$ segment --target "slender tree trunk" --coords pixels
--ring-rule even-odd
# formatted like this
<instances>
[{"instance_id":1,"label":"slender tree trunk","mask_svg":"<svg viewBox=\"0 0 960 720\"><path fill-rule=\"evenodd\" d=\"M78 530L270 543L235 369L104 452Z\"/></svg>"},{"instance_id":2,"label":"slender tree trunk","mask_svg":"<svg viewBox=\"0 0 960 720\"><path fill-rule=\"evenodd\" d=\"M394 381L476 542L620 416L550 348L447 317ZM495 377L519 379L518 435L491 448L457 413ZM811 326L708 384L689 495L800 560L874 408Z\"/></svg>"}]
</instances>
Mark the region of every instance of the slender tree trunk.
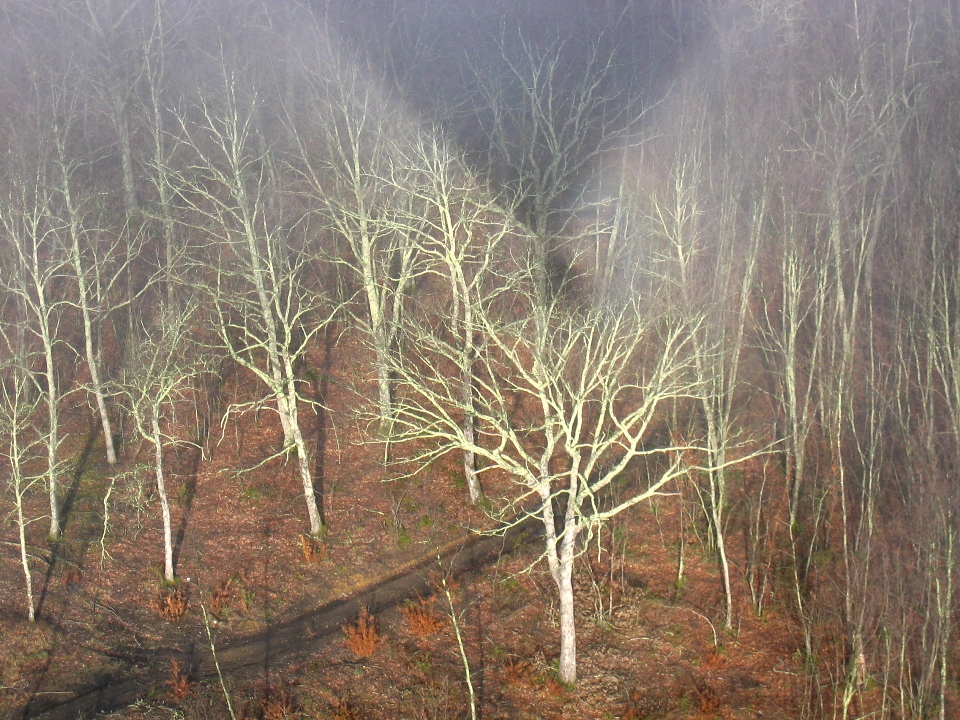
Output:
<instances>
[{"instance_id":1,"label":"slender tree trunk","mask_svg":"<svg viewBox=\"0 0 960 720\"><path fill-rule=\"evenodd\" d=\"M288 379L285 402L288 414L287 425L290 429L297 455L299 472L301 477L310 525L310 534L315 537L323 537L326 533L326 527L318 504L310 466L309 455L299 422L296 390L293 366L288 355L284 359L284 366Z\"/></svg>"},{"instance_id":2,"label":"slender tree trunk","mask_svg":"<svg viewBox=\"0 0 960 720\"><path fill-rule=\"evenodd\" d=\"M46 443L47 449L47 471L50 511L50 521L49 540L54 541L59 540L61 533L61 510L58 495L59 486L58 479L58 458L59 414L57 386L54 366L52 342L47 328L43 333L45 368L47 380L48 435Z\"/></svg>"},{"instance_id":3,"label":"slender tree trunk","mask_svg":"<svg viewBox=\"0 0 960 720\"><path fill-rule=\"evenodd\" d=\"M380 414L379 434L381 439L388 440L392 432L392 418L393 414L390 375L390 361L388 356L389 348L385 347L385 342L377 339L376 356L377 369L376 367L378 391L378 403Z\"/></svg>"},{"instance_id":4,"label":"slender tree trunk","mask_svg":"<svg viewBox=\"0 0 960 720\"><path fill-rule=\"evenodd\" d=\"M462 384L462 391L464 410L463 430L467 448L464 452L463 460L465 477L469 493L471 503L477 504L482 496L482 491L477 473L475 453L472 449L475 444L475 419L472 377L471 371L467 370L463 373Z\"/></svg>"},{"instance_id":5,"label":"slender tree trunk","mask_svg":"<svg viewBox=\"0 0 960 720\"><path fill-rule=\"evenodd\" d=\"M710 473L715 478L711 480L711 493L715 495L715 499L712 504L712 523L716 527L715 537L724 593L725 605L725 617L724 626L726 630L732 630L732 618L733 614L732 591L729 566L729 560L726 552L725 537L722 527L723 519L723 503L725 503L725 481L722 467Z\"/></svg>"},{"instance_id":6,"label":"slender tree trunk","mask_svg":"<svg viewBox=\"0 0 960 720\"><path fill-rule=\"evenodd\" d=\"M104 437L106 455L108 463L112 465L116 463L116 454L111 424L99 372L99 366L94 348L94 330L86 280L80 257L79 241L76 232L72 230L72 262L78 283L78 294L84 330L86 360L91 378L91 389L95 397ZM69 203L70 207L69 212L73 212L72 203Z\"/></svg>"},{"instance_id":7,"label":"slender tree trunk","mask_svg":"<svg viewBox=\"0 0 960 720\"><path fill-rule=\"evenodd\" d=\"M88 309L84 302L84 322L86 337L86 350L88 367L91 375L91 384L100 417L104 438L107 462L111 465L115 464L117 459L111 423L99 374L98 364L94 352L92 336L93 331Z\"/></svg>"},{"instance_id":8,"label":"slender tree trunk","mask_svg":"<svg viewBox=\"0 0 960 720\"><path fill-rule=\"evenodd\" d=\"M175 269L176 261L176 237L175 224L171 205L169 189L165 181L161 180L158 185L161 219L164 237L164 280L168 307L175 307L176 283Z\"/></svg>"},{"instance_id":9,"label":"slender tree trunk","mask_svg":"<svg viewBox=\"0 0 960 720\"><path fill-rule=\"evenodd\" d=\"M26 531L26 524L23 511L23 494L20 488L22 482L19 467L14 467L13 472L16 477L15 485L18 534L21 563L25 579L26 594L28 609L28 618L31 623L35 621L35 605L32 584L32 578L27 551Z\"/></svg>"},{"instance_id":10,"label":"slender tree trunk","mask_svg":"<svg viewBox=\"0 0 960 720\"><path fill-rule=\"evenodd\" d=\"M253 282L257 296L258 310L263 321L266 334L265 343L271 375L275 388L274 392L283 433L285 447L294 444L293 432L289 422L289 413L284 410L283 405L285 403L283 365L281 355L281 339L267 287L268 273L263 267L264 263L258 244L256 221L252 213L243 178L238 169L234 168L233 186L232 190L238 202L242 219L244 238Z\"/></svg>"},{"instance_id":11,"label":"slender tree trunk","mask_svg":"<svg viewBox=\"0 0 960 720\"><path fill-rule=\"evenodd\" d=\"M151 417L151 426L152 440L155 450L155 468L158 493L161 505L164 537L164 581L171 583L176 582L173 563L172 527L170 506L164 477L162 452L163 448L159 422L159 408L153 407Z\"/></svg>"},{"instance_id":12,"label":"slender tree trunk","mask_svg":"<svg viewBox=\"0 0 960 720\"><path fill-rule=\"evenodd\" d=\"M115 110L116 124L121 153L121 162L124 196L124 208L128 219L133 218L139 210L139 206L136 192L135 179L132 157L132 150L128 119L126 109L118 102Z\"/></svg>"},{"instance_id":13,"label":"slender tree trunk","mask_svg":"<svg viewBox=\"0 0 960 720\"><path fill-rule=\"evenodd\" d=\"M953 569L955 536L952 513L946 513L946 530L945 534L947 543L945 588L941 589L939 579L937 581L937 601L940 626L940 647L939 720L945 720L945 712L946 702L945 698L948 679L949 652L951 629L951 617L953 606Z\"/></svg>"},{"instance_id":14,"label":"slender tree trunk","mask_svg":"<svg viewBox=\"0 0 960 720\"><path fill-rule=\"evenodd\" d=\"M65 147L58 141L61 173L62 192L66 208L70 239L70 261L77 279L78 298L84 330L85 350L85 357L91 377L91 389L94 395L103 430L107 462L112 465L117 461L110 419L107 409L96 354L94 350L94 331L86 273L82 261L80 244L81 220L74 203L70 183L70 172Z\"/></svg>"}]
</instances>

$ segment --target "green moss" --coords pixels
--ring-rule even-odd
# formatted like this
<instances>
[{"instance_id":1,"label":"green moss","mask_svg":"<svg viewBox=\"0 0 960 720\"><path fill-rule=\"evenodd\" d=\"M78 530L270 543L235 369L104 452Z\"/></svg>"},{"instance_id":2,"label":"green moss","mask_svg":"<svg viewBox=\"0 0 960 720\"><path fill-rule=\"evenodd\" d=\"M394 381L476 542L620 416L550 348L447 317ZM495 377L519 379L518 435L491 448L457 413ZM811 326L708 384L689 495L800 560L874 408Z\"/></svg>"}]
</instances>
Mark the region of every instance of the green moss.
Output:
<instances>
[{"instance_id":1,"label":"green moss","mask_svg":"<svg viewBox=\"0 0 960 720\"><path fill-rule=\"evenodd\" d=\"M258 484L252 483L244 487L240 496L243 501L255 501L264 498L266 494L264 488Z\"/></svg>"}]
</instances>

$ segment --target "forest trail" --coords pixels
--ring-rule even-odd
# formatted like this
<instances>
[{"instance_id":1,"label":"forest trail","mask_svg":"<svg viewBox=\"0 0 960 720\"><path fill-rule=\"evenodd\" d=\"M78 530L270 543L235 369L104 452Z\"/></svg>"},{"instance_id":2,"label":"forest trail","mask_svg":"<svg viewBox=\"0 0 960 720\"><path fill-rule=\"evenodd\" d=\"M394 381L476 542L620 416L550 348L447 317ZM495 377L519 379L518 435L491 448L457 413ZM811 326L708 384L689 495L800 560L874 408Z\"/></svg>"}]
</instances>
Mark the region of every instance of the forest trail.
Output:
<instances>
[{"instance_id":1,"label":"forest trail","mask_svg":"<svg viewBox=\"0 0 960 720\"><path fill-rule=\"evenodd\" d=\"M446 572L455 577L483 567L512 552L536 536L539 524L537 517L528 518L496 535L476 535L459 538L367 582L348 597L326 603L309 612L277 623L254 635L217 645L215 653L224 676L273 673L281 664L310 653L339 636L342 627L355 619L363 606L375 615L419 594L426 596L435 591L439 560ZM171 665L175 660L195 681L215 677L216 671L207 639L201 626L201 634L190 638L188 650L171 648L123 656L123 669L103 674L96 683L54 694L35 695L17 716L25 719L66 720L107 712L131 705L139 699L159 697L165 693Z\"/></svg>"}]
</instances>

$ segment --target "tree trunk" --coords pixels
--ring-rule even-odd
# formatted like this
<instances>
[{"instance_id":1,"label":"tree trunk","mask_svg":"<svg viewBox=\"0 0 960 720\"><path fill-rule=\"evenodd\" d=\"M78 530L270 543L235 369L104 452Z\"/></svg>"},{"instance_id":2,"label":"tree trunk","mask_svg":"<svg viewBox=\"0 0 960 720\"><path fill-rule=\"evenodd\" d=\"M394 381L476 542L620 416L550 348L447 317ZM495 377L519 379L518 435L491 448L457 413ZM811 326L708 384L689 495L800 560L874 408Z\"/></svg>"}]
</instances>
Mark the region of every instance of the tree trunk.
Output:
<instances>
[{"instance_id":1,"label":"tree trunk","mask_svg":"<svg viewBox=\"0 0 960 720\"><path fill-rule=\"evenodd\" d=\"M558 677L561 682L571 686L575 684L577 679L576 664L577 660L574 597L572 579L574 560L571 546L569 553L565 548L561 551L560 566L560 576L557 583L559 592L560 608L560 624L561 644L558 671ZM566 546L566 538L562 544Z\"/></svg>"},{"instance_id":2,"label":"tree trunk","mask_svg":"<svg viewBox=\"0 0 960 720\"><path fill-rule=\"evenodd\" d=\"M314 537L323 537L326 533L326 527L317 501L306 444L299 424L296 392L292 364L289 357L284 357L285 370L289 378L285 400L288 415L286 425L290 431L297 454L299 472L301 477L310 525L310 534Z\"/></svg>"},{"instance_id":3,"label":"tree trunk","mask_svg":"<svg viewBox=\"0 0 960 720\"><path fill-rule=\"evenodd\" d=\"M542 516L545 532L546 548L545 553L550 571L559 593L561 646L558 670L558 677L561 682L573 686L576 682L576 637L574 596L572 580L575 552L575 543L577 531L575 513L572 507L573 501L569 499L564 521L564 532L561 538L557 539L555 514L549 484L539 491L542 503ZM541 470L541 475L546 478L547 469L545 462Z\"/></svg>"},{"instance_id":4,"label":"tree trunk","mask_svg":"<svg viewBox=\"0 0 960 720\"><path fill-rule=\"evenodd\" d=\"M120 146L124 196L124 207L128 218L133 218L139 207L136 193L135 178L132 159L132 152L129 125L125 108L119 107L115 109L118 138Z\"/></svg>"},{"instance_id":5,"label":"tree trunk","mask_svg":"<svg viewBox=\"0 0 960 720\"><path fill-rule=\"evenodd\" d=\"M473 401L473 393L471 371L465 371L462 380L462 389L464 408L463 430L467 448L464 452L464 472L471 503L476 505L482 497L482 489L480 485L476 467L475 452L471 449L475 443L475 417Z\"/></svg>"},{"instance_id":6,"label":"tree trunk","mask_svg":"<svg viewBox=\"0 0 960 720\"><path fill-rule=\"evenodd\" d=\"M25 530L26 525L23 512L23 495L18 486L16 491L17 517L21 563L25 578L26 593L28 608L28 618L31 623L35 621L35 606L32 585L32 576L30 571ZM19 470L15 468L14 472L19 476Z\"/></svg>"},{"instance_id":7,"label":"tree trunk","mask_svg":"<svg viewBox=\"0 0 960 720\"><path fill-rule=\"evenodd\" d=\"M946 561L946 574L943 592L937 579L937 600L939 620L941 626L939 655L940 665L939 702L939 720L945 720L946 695L949 675L948 671L951 628L951 610L953 606L953 570L955 537L952 513L948 513L946 519L946 538L947 542Z\"/></svg>"},{"instance_id":8,"label":"tree trunk","mask_svg":"<svg viewBox=\"0 0 960 720\"><path fill-rule=\"evenodd\" d=\"M91 377L91 382L101 422L104 437L106 458L109 465L115 464L117 459L111 424L93 350L92 341L89 334L92 330L88 325L86 317L85 324L88 335L86 345L87 359Z\"/></svg>"},{"instance_id":9,"label":"tree trunk","mask_svg":"<svg viewBox=\"0 0 960 720\"><path fill-rule=\"evenodd\" d=\"M707 443L709 460L712 466L708 473L710 504L709 513L715 541L725 603L725 616L724 627L728 630L732 629L732 591L730 582L729 563L726 551L723 524L723 516L726 500L726 480L723 468L725 461L725 447L720 438L713 397L701 396L707 427ZM707 352L700 350L701 356L705 356ZM705 377L705 372L701 369L700 375ZM716 370L711 365L711 371Z\"/></svg>"},{"instance_id":10,"label":"tree trunk","mask_svg":"<svg viewBox=\"0 0 960 720\"><path fill-rule=\"evenodd\" d=\"M88 301L86 284L79 256L79 249L76 239L74 245L74 262L78 280L79 295L85 335L85 347L86 359L91 378L91 388L95 398L101 422L104 437L106 457L109 465L116 464L116 454L111 425L106 404L93 342L93 325Z\"/></svg>"},{"instance_id":11,"label":"tree trunk","mask_svg":"<svg viewBox=\"0 0 960 720\"><path fill-rule=\"evenodd\" d=\"M377 359L378 404L380 413L379 434L381 439L388 440L392 432L392 397L390 381L390 373L389 348L385 347L386 342L378 338L376 350Z\"/></svg>"},{"instance_id":12,"label":"tree trunk","mask_svg":"<svg viewBox=\"0 0 960 720\"><path fill-rule=\"evenodd\" d=\"M713 505L713 520L716 530L715 537L725 599L725 621L724 625L726 630L732 630L732 618L733 614L732 591L728 557L726 551L724 534L722 530L722 504L725 500L723 491L725 480L723 476L723 468L714 472L718 477L716 481L719 498Z\"/></svg>"},{"instance_id":13,"label":"tree trunk","mask_svg":"<svg viewBox=\"0 0 960 720\"><path fill-rule=\"evenodd\" d=\"M52 342L49 335L49 331L45 330L43 334L47 384L48 428L47 449L47 472L50 508L50 522L49 539L54 542L60 540L61 530L61 515L58 494L58 470L57 465L59 421L57 389L52 352Z\"/></svg>"},{"instance_id":14,"label":"tree trunk","mask_svg":"<svg viewBox=\"0 0 960 720\"><path fill-rule=\"evenodd\" d=\"M169 583L175 582L175 576L173 562L172 530L171 515L163 470L162 453L162 439L158 417L159 409L155 406L152 410L151 423L152 441L155 448L155 467L158 493L161 503L164 537L164 580Z\"/></svg>"},{"instance_id":15,"label":"tree trunk","mask_svg":"<svg viewBox=\"0 0 960 720\"><path fill-rule=\"evenodd\" d=\"M309 465L309 458L303 436L298 423L290 423L298 456L298 464L304 491L310 525L310 534L314 537L323 537L326 533L326 527L321 516L318 506L315 490Z\"/></svg>"},{"instance_id":16,"label":"tree trunk","mask_svg":"<svg viewBox=\"0 0 960 720\"><path fill-rule=\"evenodd\" d=\"M91 378L91 388L95 398L104 435L105 449L108 464L112 465L116 463L116 455L111 425L107 409L96 356L94 351L93 324L86 276L81 257L80 241L81 221L73 201L70 184L69 170L63 153L61 153L62 183L62 191L65 202L69 225L71 262L77 279L78 297L84 329L85 350L86 360Z\"/></svg>"},{"instance_id":17,"label":"tree trunk","mask_svg":"<svg viewBox=\"0 0 960 720\"><path fill-rule=\"evenodd\" d=\"M282 343L266 282L271 279L270 273L263 267L264 261L258 245L255 219L249 207L242 178L239 171L235 170L235 180L234 194L240 201L248 259L251 275L256 292L260 316L263 321L266 335L265 342L278 408L284 439L284 448L294 444L293 431L289 424L289 414L283 406L285 401L283 365L281 354Z\"/></svg>"}]
</instances>

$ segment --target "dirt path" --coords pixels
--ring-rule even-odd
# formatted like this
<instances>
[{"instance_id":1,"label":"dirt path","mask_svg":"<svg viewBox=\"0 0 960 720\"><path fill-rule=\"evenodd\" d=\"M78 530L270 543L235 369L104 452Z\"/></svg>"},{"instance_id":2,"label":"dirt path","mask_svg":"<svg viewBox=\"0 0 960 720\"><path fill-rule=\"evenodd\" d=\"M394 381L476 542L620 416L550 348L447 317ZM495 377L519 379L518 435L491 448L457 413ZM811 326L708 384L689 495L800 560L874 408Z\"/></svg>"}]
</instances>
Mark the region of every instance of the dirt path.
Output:
<instances>
[{"instance_id":1,"label":"dirt path","mask_svg":"<svg viewBox=\"0 0 960 720\"><path fill-rule=\"evenodd\" d=\"M437 566L437 553L433 552L409 562L388 574L371 580L350 597L328 603L300 616L277 623L261 633L218 646L217 655L222 672L229 676L272 670L279 664L312 652L340 635L340 628L357 616L362 606L374 613L390 608L419 593L425 595L433 591ZM145 653L131 653L120 658L124 666L121 670L104 674L95 684L51 696L34 697L23 709L20 717L48 720L71 719L125 707L142 698L154 697L164 692L172 661L177 660L181 668L191 668L191 677L198 680L215 676L215 669L205 636L192 638L192 650L167 649ZM450 542L438 550L444 567L454 576L478 569L511 552L535 536L540 526L535 518L530 518L499 536L475 536Z\"/></svg>"}]
</instances>

